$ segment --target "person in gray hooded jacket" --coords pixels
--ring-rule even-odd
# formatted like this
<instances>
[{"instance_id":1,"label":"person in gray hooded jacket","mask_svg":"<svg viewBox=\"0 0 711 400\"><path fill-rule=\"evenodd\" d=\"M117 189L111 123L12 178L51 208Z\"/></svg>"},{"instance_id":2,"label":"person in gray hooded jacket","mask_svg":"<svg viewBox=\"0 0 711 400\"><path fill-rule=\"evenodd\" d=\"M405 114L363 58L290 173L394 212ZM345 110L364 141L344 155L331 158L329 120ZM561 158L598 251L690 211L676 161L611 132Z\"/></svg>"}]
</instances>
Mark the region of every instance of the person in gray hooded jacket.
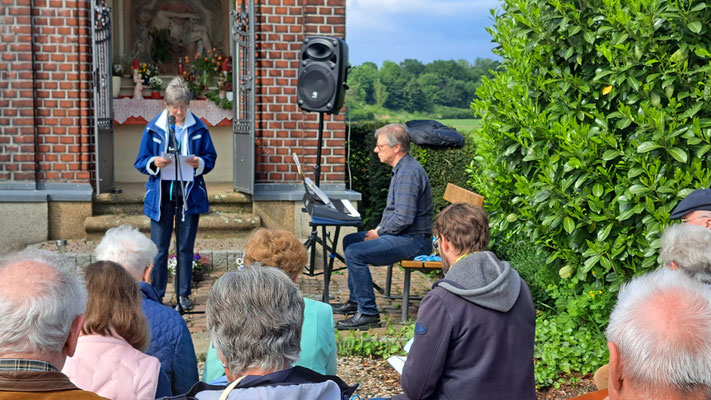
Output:
<instances>
[{"instance_id":1,"label":"person in gray hooded jacket","mask_svg":"<svg viewBox=\"0 0 711 400\"><path fill-rule=\"evenodd\" d=\"M486 250L489 240L488 216L483 209L458 202L449 206L440 212L434 224L439 251L446 276L433 284L433 288L423 299L418 312L414 341L403 370L401 386L408 399L436 399L485 398L491 400L536 399L533 358L535 319L535 311L530 292L525 282L507 262L499 260L494 253Z\"/></svg>"}]
</instances>

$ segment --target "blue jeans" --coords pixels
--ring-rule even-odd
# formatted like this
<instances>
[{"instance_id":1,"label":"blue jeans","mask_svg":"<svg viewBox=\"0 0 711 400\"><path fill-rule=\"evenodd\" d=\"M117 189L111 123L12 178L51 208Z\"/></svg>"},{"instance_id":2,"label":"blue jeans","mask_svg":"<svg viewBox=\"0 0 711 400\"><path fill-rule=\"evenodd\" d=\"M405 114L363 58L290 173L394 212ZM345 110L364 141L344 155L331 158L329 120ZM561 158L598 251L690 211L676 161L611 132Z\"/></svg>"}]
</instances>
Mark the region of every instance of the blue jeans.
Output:
<instances>
[{"instance_id":1,"label":"blue jeans","mask_svg":"<svg viewBox=\"0 0 711 400\"><path fill-rule=\"evenodd\" d=\"M358 311L364 314L371 315L378 314L374 291L372 277L368 265L379 266L388 265L406 259L410 259L418 255L430 254L432 250L432 241L430 235L384 235L377 239L364 242L366 232L362 231L344 236L343 245L348 274L349 301L358 303Z\"/></svg>"},{"instance_id":2,"label":"blue jeans","mask_svg":"<svg viewBox=\"0 0 711 400\"><path fill-rule=\"evenodd\" d=\"M152 285L161 301L165 294L168 276L167 264L175 217L175 204L171 201L162 201L161 206L161 217L159 222L151 220L151 239L159 249L155 258L152 273ZM179 250L178 258L180 287L176 285L175 290L180 296L189 296L191 292L192 276L192 268L194 245L200 214L185 214L185 220L179 222L178 246ZM179 215L182 215L182 202L179 201Z\"/></svg>"}]
</instances>

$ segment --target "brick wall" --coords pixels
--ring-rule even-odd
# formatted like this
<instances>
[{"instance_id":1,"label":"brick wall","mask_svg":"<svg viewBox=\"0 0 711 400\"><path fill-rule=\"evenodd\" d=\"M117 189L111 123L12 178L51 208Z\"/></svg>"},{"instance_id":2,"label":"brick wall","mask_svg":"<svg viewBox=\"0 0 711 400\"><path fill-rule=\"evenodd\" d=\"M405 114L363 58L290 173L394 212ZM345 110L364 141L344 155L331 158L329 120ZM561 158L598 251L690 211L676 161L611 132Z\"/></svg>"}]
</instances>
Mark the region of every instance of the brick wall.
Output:
<instances>
[{"instance_id":1,"label":"brick wall","mask_svg":"<svg viewBox=\"0 0 711 400\"><path fill-rule=\"evenodd\" d=\"M33 9L29 0L2 0L2 36L0 68L0 158L0 180L22 181L33 180L48 182L90 182L92 168L91 161L93 134L91 78L91 60L90 1L35 0ZM33 103L37 108L33 113Z\"/></svg>"},{"instance_id":2,"label":"brick wall","mask_svg":"<svg viewBox=\"0 0 711 400\"><path fill-rule=\"evenodd\" d=\"M265 0L255 6L256 20L256 52L255 57L257 76L255 88L256 92L256 183L291 182L298 180L290 153L296 151L309 174L316 162L318 127L318 113L302 111L297 105L296 91L299 54L303 37L319 34L345 38L345 0ZM345 116L324 115L321 181L345 181Z\"/></svg>"}]
</instances>

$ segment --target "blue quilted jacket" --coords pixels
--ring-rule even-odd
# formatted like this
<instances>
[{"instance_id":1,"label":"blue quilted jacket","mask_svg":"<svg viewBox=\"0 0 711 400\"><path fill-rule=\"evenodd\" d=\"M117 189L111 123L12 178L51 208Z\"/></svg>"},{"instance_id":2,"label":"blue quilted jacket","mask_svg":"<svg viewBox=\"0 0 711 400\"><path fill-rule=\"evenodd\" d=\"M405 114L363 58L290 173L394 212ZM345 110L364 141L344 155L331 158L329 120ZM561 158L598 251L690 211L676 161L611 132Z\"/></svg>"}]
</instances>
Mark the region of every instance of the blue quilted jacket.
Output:
<instances>
[{"instance_id":1,"label":"blue quilted jacket","mask_svg":"<svg viewBox=\"0 0 711 400\"><path fill-rule=\"evenodd\" d=\"M156 395L156 398L185 393L198 381L197 359L189 330L181 315L175 310L160 303L154 289L147 282L138 282L143 295L142 306L150 327L151 341L146 353L159 359L161 364L161 377Z\"/></svg>"}]
</instances>

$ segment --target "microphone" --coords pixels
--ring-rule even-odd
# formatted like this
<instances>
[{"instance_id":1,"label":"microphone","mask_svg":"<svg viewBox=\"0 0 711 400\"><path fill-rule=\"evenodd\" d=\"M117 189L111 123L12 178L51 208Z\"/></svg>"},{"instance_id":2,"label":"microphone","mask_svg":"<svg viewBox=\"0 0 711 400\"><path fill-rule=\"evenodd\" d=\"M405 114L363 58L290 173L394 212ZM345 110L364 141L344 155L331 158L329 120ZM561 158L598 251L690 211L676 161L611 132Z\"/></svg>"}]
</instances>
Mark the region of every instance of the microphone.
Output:
<instances>
[{"instance_id":1,"label":"microphone","mask_svg":"<svg viewBox=\"0 0 711 400\"><path fill-rule=\"evenodd\" d=\"M169 127L169 151L175 151L177 148L177 146L175 138L175 128L176 120L175 116L171 115L170 114L168 119Z\"/></svg>"}]
</instances>

